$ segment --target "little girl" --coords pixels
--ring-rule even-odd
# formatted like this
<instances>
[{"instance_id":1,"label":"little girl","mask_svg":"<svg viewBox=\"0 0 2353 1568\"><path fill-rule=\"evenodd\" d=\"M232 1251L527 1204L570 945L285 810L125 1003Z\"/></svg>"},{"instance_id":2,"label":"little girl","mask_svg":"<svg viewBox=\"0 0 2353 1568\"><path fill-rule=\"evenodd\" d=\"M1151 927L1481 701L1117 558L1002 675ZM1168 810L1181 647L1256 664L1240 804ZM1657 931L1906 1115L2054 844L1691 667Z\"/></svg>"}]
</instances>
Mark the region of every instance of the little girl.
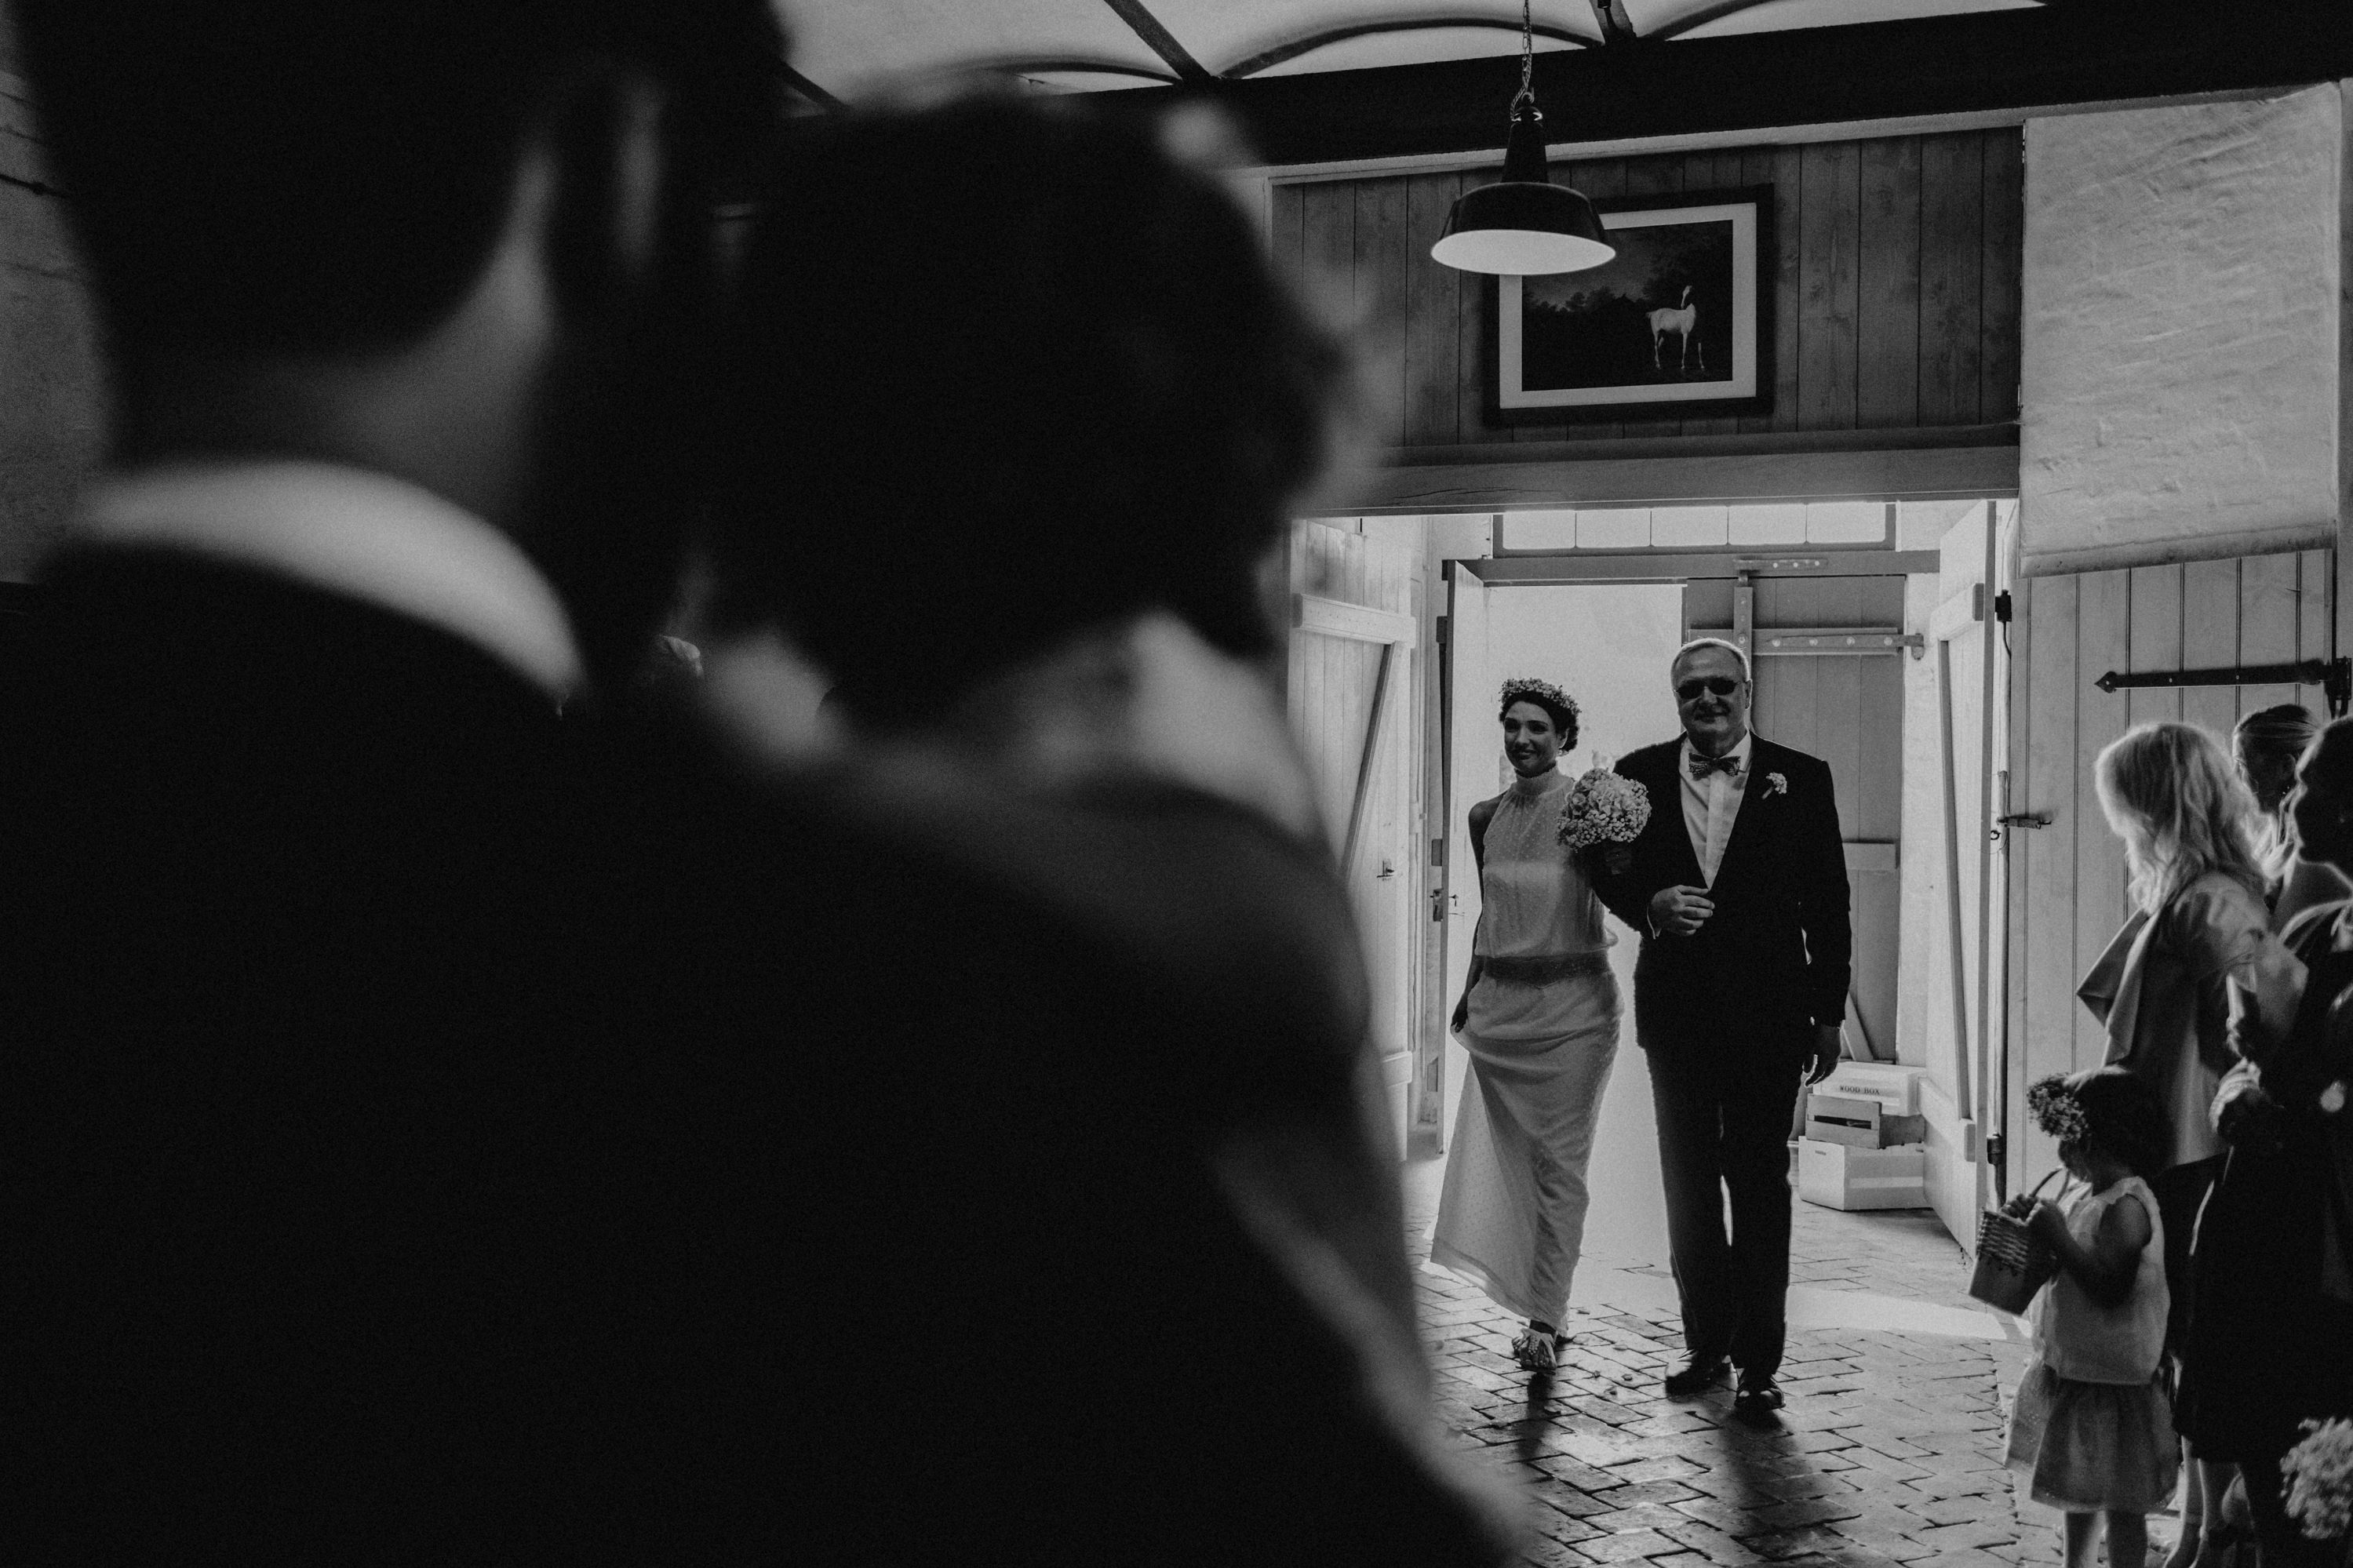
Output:
<instances>
[{"instance_id":1,"label":"little girl","mask_svg":"<svg viewBox=\"0 0 2353 1568\"><path fill-rule=\"evenodd\" d=\"M2067 1208L2021 1195L2008 1205L2057 1255L2058 1271L2038 1299L2034 1354L2021 1380L2010 1430L2008 1463L2030 1477L2033 1500L2063 1510L2066 1568L2094 1568L2104 1519L2110 1564L2139 1568L2147 1553L2146 1513L2165 1504L2175 1485L2179 1455L2159 1373L2168 1308L2161 1222L2146 1174L2164 1163L2168 1132L2163 1112L2147 1085L2117 1067L2106 1067L2040 1081L2030 1091L2029 1107L2046 1133L2058 1139L2064 1167L2089 1188Z\"/></svg>"}]
</instances>

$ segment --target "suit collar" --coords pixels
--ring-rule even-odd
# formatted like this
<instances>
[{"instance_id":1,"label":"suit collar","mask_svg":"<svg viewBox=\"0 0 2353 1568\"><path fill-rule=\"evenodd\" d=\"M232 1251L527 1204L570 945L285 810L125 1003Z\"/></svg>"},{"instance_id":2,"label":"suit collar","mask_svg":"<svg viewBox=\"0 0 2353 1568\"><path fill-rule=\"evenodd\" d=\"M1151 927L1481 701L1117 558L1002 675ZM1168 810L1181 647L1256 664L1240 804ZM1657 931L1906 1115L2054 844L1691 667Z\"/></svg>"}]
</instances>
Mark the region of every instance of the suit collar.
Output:
<instances>
[{"instance_id":1,"label":"suit collar","mask_svg":"<svg viewBox=\"0 0 2353 1568\"><path fill-rule=\"evenodd\" d=\"M515 543L488 522L423 489L386 475L327 464L301 462L226 462L155 468L110 479L90 490L80 509L78 530L82 549L168 547L241 567L266 571L427 624L483 649L559 701L582 683L582 666L567 616L553 588Z\"/></svg>"}]
</instances>

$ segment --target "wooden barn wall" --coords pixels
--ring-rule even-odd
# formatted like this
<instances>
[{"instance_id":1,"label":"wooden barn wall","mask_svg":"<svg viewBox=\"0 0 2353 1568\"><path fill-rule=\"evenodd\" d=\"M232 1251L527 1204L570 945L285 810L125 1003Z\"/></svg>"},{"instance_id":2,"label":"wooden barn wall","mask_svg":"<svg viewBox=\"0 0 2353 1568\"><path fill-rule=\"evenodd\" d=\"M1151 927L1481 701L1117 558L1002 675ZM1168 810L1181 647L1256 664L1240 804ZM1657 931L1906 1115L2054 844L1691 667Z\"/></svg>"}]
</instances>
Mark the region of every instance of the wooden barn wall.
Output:
<instances>
[{"instance_id":1,"label":"wooden barn wall","mask_svg":"<svg viewBox=\"0 0 2353 1568\"><path fill-rule=\"evenodd\" d=\"M1370 374L1373 428L1386 445L1407 447L1662 436L1973 426L2017 418L2023 139L2014 128L1556 163L1553 175L1597 198L1769 184L1775 189L1774 402L1769 416L1490 426L1482 416L1491 289L1482 279L1437 265L1427 255L1456 195L1492 172L1466 171L1273 184L1270 219L1277 262L1356 325Z\"/></svg>"},{"instance_id":2,"label":"wooden barn wall","mask_svg":"<svg viewBox=\"0 0 2353 1568\"><path fill-rule=\"evenodd\" d=\"M2093 779L2098 752L2135 723L2183 720L2226 736L2240 716L2282 701L2301 701L2318 717L2327 713L2320 689L2285 685L2104 693L2092 683L2103 673L2271 663L2332 657L2331 553L2313 551L2022 580L2012 588L2018 601L2012 629L2011 812L2050 812L2050 826L2014 832L2010 870L2010 1095L2013 1193L2057 1166L2055 1145L2023 1118L2024 1087L2043 1076L2099 1064L2105 1046L2101 1030L2074 996L2076 984L2128 913L2122 846L2103 818Z\"/></svg>"}]
</instances>

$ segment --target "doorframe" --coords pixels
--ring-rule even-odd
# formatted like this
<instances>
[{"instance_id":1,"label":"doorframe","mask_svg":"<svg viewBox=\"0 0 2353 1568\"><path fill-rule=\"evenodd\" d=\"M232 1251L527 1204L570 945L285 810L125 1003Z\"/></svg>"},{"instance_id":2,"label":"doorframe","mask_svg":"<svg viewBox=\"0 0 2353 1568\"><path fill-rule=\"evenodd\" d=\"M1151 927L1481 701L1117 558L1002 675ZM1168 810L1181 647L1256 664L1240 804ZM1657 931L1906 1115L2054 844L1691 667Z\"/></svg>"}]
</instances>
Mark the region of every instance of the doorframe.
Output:
<instances>
[{"instance_id":1,"label":"doorframe","mask_svg":"<svg viewBox=\"0 0 2353 1568\"><path fill-rule=\"evenodd\" d=\"M1729 580L1746 585L1760 578L1824 578L1936 575L1944 564L1941 552L1879 547L1797 548L1746 552L1660 550L1616 552L1576 552L1449 558L1444 563L1445 609L1439 616L1435 668L1440 698L1432 731L1440 763L1440 795L1433 847L1438 857L1430 894L1434 922L1440 925L1434 973L1451 977L1453 923L1445 918L1456 891L1452 830L1457 807L1452 762L1454 715L1451 710L1457 643L1453 598L1458 572L1483 588L1653 584L1687 584L1695 581ZM1451 1037L1445 1023L1453 1000L1440 986L1423 1001L1423 1027L1434 1027L1441 1062ZM1437 1137L1441 1147L1449 1133L1451 1107L1442 1064ZM1823 628L1796 628L1787 636L1817 633ZM1894 1038L1884 1045L1894 1061Z\"/></svg>"},{"instance_id":2,"label":"doorframe","mask_svg":"<svg viewBox=\"0 0 2353 1568\"><path fill-rule=\"evenodd\" d=\"M1461 560L1457 563L1487 586L1559 585L1616 582L1668 582L1757 577L1828 577L1905 575L1938 573L1942 564L1939 552L1889 549L1789 548L1743 552L1676 552L1672 551L1532 554Z\"/></svg>"}]
</instances>

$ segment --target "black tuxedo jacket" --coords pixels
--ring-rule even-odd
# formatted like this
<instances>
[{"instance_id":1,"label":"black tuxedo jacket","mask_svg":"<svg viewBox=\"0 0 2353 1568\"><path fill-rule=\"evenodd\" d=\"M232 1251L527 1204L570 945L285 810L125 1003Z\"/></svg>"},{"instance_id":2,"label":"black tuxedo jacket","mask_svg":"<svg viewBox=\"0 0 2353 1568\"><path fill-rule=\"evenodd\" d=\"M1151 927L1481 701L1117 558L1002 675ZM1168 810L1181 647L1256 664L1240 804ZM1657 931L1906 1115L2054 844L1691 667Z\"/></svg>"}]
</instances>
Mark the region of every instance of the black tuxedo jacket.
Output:
<instances>
[{"instance_id":1,"label":"black tuxedo jacket","mask_svg":"<svg viewBox=\"0 0 2353 1568\"><path fill-rule=\"evenodd\" d=\"M474 646L349 598L163 549L62 558L0 699L0 1463L10 1478L10 1537L61 1560L301 1562L1046 1561L1500 1563L1500 1530L1412 1425L1420 1357L1392 1198L1368 1213L1356 1102L1365 991L1344 890L1306 852L1186 802L976 822L917 841L871 786L739 776L679 738L575 720ZM1044 869L979 847L1045 840L1077 864ZM1136 889L1121 930L1069 890ZM1370 1348L1334 1294L1389 1325ZM1236 1191L1293 1198L1238 1213Z\"/></svg>"},{"instance_id":2,"label":"black tuxedo jacket","mask_svg":"<svg viewBox=\"0 0 2353 1568\"><path fill-rule=\"evenodd\" d=\"M1706 885L1683 816L1680 741L1646 747L1620 760L1615 771L1645 787L1652 808L1625 872L1596 876L1597 889L1609 909L1643 937L1636 976L1636 1031L1641 1047L1701 1060L1752 1058L1759 1049L1797 1053L1808 1043L1809 1026L1842 1021L1851 973L1850 896L1831 777L1826 763L1760 737L1754 740L1741 806L1708 896L1716 907L1704 928L1689 937L1652 935L1648 914L1651 899L1664 887Z\"/></svg>"}]
</instances>

